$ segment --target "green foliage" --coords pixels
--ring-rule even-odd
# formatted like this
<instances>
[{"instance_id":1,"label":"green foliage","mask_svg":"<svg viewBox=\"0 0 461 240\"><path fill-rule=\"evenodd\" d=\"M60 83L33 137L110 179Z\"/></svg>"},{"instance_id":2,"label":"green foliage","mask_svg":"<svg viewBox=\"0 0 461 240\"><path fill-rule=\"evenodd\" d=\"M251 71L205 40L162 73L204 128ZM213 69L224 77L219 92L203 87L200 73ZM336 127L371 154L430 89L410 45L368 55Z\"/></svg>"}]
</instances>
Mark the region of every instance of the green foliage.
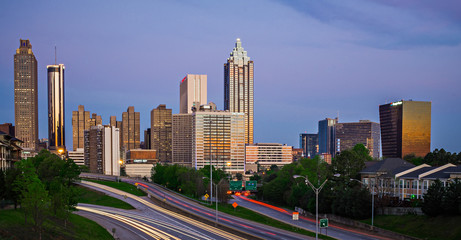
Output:
<instances>
[{"instance_id":1,"label":"green foliage","mask_svg":"<svg viewBox=\"0 0 461 240\"><path fill-rule=\"evenodd\" d=\"M358 187L352 188L344 188L336 192L335 198L333 199L332 206L332 212L337 215L348 217L355 219L363 219L367 218L371 216L371 195L367 189Z\"/></svg>"},{"instance_id":2,"label":"green foliage","mask_svg":"<svg viewBox=\"0 0 461 240\"><path fill-rule=\"evenodd\" d=\"M349 150L344 150L332 160L332 166L331 164L332 171L336 174L340 174L340 176L344 181L348 181L350 179L356 179L359 177L359 173L365 166L365 161L371 161L372 159L368 154L368 150L361 144L357 144L353 149Z\"/></svg>"},{"instance_id":3,"label":"green foliage","mask_svg":"<svg viewBox=\"0 0 461 240\"><path fill-rule=\"evenodd\" d=\"M82 187L76 188L79 192L79 202L82 203L92 204L111 207L125 209L135 209L131 205L123 201L116 198L111 197L103 193L86 188Z\"/></svg>"},{"instance_id":4,"label":"green foliage","mask_svg":"<svg viewBox=\"0 0 461 240\"><path fill-rule=\"evenodd\" d=\"M427 154L422 161L421 164L424 163L428 164L432 166L441 166L450 163L457 165L461 165L461 153L455 154L457 153L453 153L447 152L442 148L443 149L435 149L434 151Z\"/></svg>"},{"instance_id":5,"label":"green foliage","mask_svg":"<svg viewBox=\"0 0 461 240\"><path fill-rule=\"evenodd\" d=\"M444 212L450 215L460 215L461 213L461 180L457 179L456 179L449 183L449 184L446 189L445 195L443 203Z\"/></svg>"},{"instance_id":6,"label":"green foliage","mask_svg":"<svg viewBox=\"0 0 461 240\"><path fill-rule=\"evenodd\" d=\"M102 180L86 180L92 182L93 182L111 187L137 196L146 196L147 194L143 191L139 189L137 189L137 187L131 184L123 182L104 181Z\"/></svg>"},{"instance_id":7,"label":"green foliage","mask_svg":"<svg viewBox=\"0 0 461 240\"><path fill-rule=\"evenodd\" d=\"M442 206L445 193L445 189L441 181L437 179L428 189L426 194L424 194L424 201L422 206L422 210L425 214L429 216L434 217L442 213L443 213L443 206Z\"/></svg>"},{"instance_id":8,"label":"green foliage","mask_svg":"<svg viewBox=\"0 0 461 240\"><path fill-rule=\"evenodd\" d=\"M259 183L260 182L262 178L261 175L260 175L256 173L254 175L250 177L250 180L253 180L258 182Z\"/></svg>"}]
</instances>

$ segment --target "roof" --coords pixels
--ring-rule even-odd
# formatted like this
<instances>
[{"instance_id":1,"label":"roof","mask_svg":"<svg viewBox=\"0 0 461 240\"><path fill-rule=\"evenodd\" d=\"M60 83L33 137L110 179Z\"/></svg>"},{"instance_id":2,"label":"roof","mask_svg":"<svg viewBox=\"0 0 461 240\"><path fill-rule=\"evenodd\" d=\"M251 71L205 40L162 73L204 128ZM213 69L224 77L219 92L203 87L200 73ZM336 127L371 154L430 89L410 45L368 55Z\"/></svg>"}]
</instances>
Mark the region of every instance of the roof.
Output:
<instances>
[{"instance_id":1,"label":"roof","mask_svg":"<svg viewBox=\"0 0 461 240\"><path fill-rule=\"evenodd\" d=\"M457 166L455 166L446 168L440 171L438 171L424 177L424 179L449 179L451 174L461 174L461 165Z\"/></svg>"},{"instance_id":2,"label":"roof","mask_svg":"<svg viewBox=\"0 0 461 240\"><path fill-rule=\"evenodd\" d=\"M399 158L388 158L381 161L379 161L374 164L367 167L360 172L362 174L374 174L381 173L381 175L394 176L398 173L412 168L416 166L415 165L403 160Z\"/></svg>"}]
</instances>

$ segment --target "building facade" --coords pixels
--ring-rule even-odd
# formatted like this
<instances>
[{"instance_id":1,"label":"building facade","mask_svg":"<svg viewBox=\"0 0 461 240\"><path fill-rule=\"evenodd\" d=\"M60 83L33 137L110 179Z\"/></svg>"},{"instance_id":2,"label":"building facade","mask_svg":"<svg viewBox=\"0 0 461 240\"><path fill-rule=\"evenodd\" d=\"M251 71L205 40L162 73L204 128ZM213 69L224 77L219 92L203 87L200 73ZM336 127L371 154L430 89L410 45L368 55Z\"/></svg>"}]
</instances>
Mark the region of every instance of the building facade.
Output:
<instances>
[{"instance_id":1,"label":"building facade","mask_svg":"<svg viewBox=\"0 0 461 240\"><path fill-rule=\"evenodd\" d=\"M73 160L75 164L81 166L85 165L85 155L84 148L78 148L73 151L68 151L68 157Z\"/></svg>"},{"instance_id":2,"label":"building facade","mask_svg":"<svg viewBox=\"0 0 461 240\"><path fill-rule=\"evenodd\" d=\"M152 148L151 141L151 128L147 128L144 132L144 147L142 148L146 149L150 149Z\"/></svg>"},{"instance_id":3,"label":"building facade","mask_svg":"<svg viewBox=\"0 0 461 240\"><path fill-rule=\"evenodd\" d=\"M120 175L120 167L119 134L119 129L112 126L106 126L98 125L90 128L90 130L85 130L85 145L84 152L85 164L91 173L95 173L118 176Z\"/></svg>"},{"instance_id":4,"label":"building facade","mask_svg":"<svg viewBox=\"0 0 461 240\"><path fill-rule=\"evenodd\" d=\"M73 150L75 151L79 148L84 148L84 131L89 129L92 126L102 125L102 118L95 113L90 116L90 112L85 110L83 105L79 105L77 111L72 111L72 122L73 144Z\"/></svg>"},{"instance_id":5,"label":"building facade","mask_svg":"<svg viewBox=\"0 0 461 240\"><path fill-rule=\"evenodd\" d=\"M301 133L299 137L300 137L299 142L299 148L301 148L303 153L303 156L307 158L312 158L319 154L319 147L318 134L315 134Z\"/></svg>"},{"instance_id":6,"label":"building facade","mask_svg":"<svg viewBox=\"0 0 461 240\"><path fill-rule=\"evenodd\" d=\"M338 122L338 118L333 119L329 118L324 119L326 120L320 120L318 126L318 134L319 150L319 154L326 153L331 154L334 158L334 156L337 151L336 146L335 127Z\"/></svg>"},{"instance_id":7,"label":"building facade","mask_svg":"<svg viewBox=\"0 0 461 240\"><path fill-rule=\"evenodd\" d=\"M395 102L379 106L380 121L381 129L382 153L384 157L391 157L402 158L409 154L414 154L420 157L424 157L430 152L431 136L431 102L415 101L403 101Z\"/></svg>"},{"instance_id":8,"label":"building facade","mask_svg":"<svg viewBox=\"0 0 461 240\"><path fill-rule=\"evenodd\" d=\"M5 124L0 124L0 131L5 133L13 137L15 137L15 128L12 123L3 123Z\"/></svg>"},{"instance_id":9,"label":"building facade","mask_svg":"<svg viewBox=\"0 0 461 240\"><path fill-rule=\"evenodd\" d=\"M141 148L140 147L140 113L135 111L133 106L129 106L126 112L123 112L122 117L122 146L125 150L126 151L133 149Z\"/></svg>"},{"instance_id":10,"label":"building facade","mask_svg":"<svg viewBox=\"0 0 461 240\"><path fill-rule=\"evenodd\" d=\"M15 125L15 132L14 136L24 142L23 145L23 149L30 151L36 151L38 142L38 90L37 85L38 81L37 66L37 61L32 50L32 46L29 40L24 40L20 39L20 47L16 50L16 54L14 56L14 91Z\"/></svg>"},{"instance_id":11,"label":"building facade","mask_svg":"<svg viewBox=\"0 0 461 240\"><path fill-rule=\"evenodd\" d=\"M254 64L247 55L247 53L243 48L240 40L238 37L234 48L229 57L224 65L224 109L233 112L245 113L245 138L246 144L252 144L254 140L253 136L254 110L254 72L253 68Z\"/></svg>"},{"instance_id":12,"label":"building facade","mask_svg":"<svg viewBox=\"0 0 461 240\"><path fill-rule=\"evenodd\" d=\"M256 144L245 145L245 164L251 165L255 164L259 166L259 168L265 169L270 168L272 165L276 165L280 168L284 166L293 162L292 146L288 146L283 144L273 143L256 143Z\"/></svg>"},{"instance_id":13,"label":"building facade","mask_svg":"<svg viewBox=\"0 0 461 240\"><path fill-rule=\"evenodd\" d=\"M22 146L22 141L4 132L0 131L0 169L5 170L13 167L16 162L21 160L22 151L21 144Z\"/></svg>"},{"instance_id":14,"label":"building facade","mask_svg":"<svg viewBox=\"0 0 461 240\"><path fill-rule=\"evenodd\" d=\"M243 173L245 169L245 114L225 111L219 111L209 105L205 105L192 114L192 166L198 169L202 168L206 165L212 164L215 168L219 168L231 173Z\"/></svg>"},{"instance_id":15,"label":"building facade","mask_svg":"<svg viewBox=\"0 0 461 240\"><path fill-rule=\"evenodd\" d=\"M148 149L134 149L136 150L131 150L127 152L127 157L125 165L124 165L126 173L129 177L138 177L140 178L145 177L150 178L152 169L158 161L156 150Z\"/></svg>"},{"instance_id":16,"label":"building facade","mask_svg":"<svg viewBox=\"0 0 461 240\"><path fill-rule=\"evenodd\" d=\"M65 108L64 75L65 67L62 63L58 65L47 65L48 79L48 130L49 150L56 150L61 148L65 149Z\"/></svg>"},{"instance_id":17,"label":"building facade","mask_svg":"<svg viewBox=\"0 0 461 240\"><path fill-rule=\"evenodd\" d=\"M180 113L186 114L187 113L193 113L192 108L198 108L202 105L207 104L207 75L203 75L187 74L185 78L181 80L180 87Z\"/></svg>"},{"instance_id":18,"label":"building facade","mask_svg":"<svg viewBox=\"0 0 461 240\"><path fill-rule=\"evenodd\" d=\"M160 104L159 106L151 111L151 141L152 149L156 150L159 161L165 163L171 163L172 159L172 109L167 109L165 104Z\"/></svg>"},{"instance_id":19,"label":"building facade","mask_svg":"<svg viewBox=\"0 0 461 240\"><path fill-rule=\"evenodd\" d=\"M192 131L193 119L192 114L173 114L172 117L172 163L188 167L192 167L192 147L193 149Z\"/></svg>"},{"instance_id":20,"label":"building facade","mask_svg":"<svg viewBox=\"0 0 461 240\"><path fill-rule=\"evenodd\" d=\"M363 144L369 151L370 156L376 159L380 158L380 128L379 123L372 122L368 120L360 120L359 122L345 123L337 123L335 129L336 133L335 133L337 148L337 153L341 151L351 149L357 144Z\"/></svg>"}]
</instances>

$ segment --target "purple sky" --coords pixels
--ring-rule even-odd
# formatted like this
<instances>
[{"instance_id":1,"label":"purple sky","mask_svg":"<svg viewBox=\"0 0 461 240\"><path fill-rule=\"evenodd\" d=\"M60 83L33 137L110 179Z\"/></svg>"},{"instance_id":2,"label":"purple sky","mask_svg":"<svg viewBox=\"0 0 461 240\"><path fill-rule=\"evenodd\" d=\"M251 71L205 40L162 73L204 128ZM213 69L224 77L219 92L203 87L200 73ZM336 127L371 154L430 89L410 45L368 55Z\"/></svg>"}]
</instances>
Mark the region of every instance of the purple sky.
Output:
<instances>
[{"instance_id":1,"label":"purple sky","mask_svg":"<svg viewBox=\"0 0 461 240\"><path fill-rule=\"evenodd\" d=\"M461 152L461 125L458 121L461 117L461 1L409 1L360 0L340 1L199 1L147 1L1 1L0 9L0 122L14 122L13 57L19 45L19 38L30 39L39 67L39 134L41 138L47 137L46 66L54 63L54 45L58 50L58 62L66 65L66 145L72 147L71 113L81 104L88 110L103 116L103 123L109 123L109 115L116 115L119 120L128 106L135 106L135 110L141 112L141 132L150 126L150 110L164 103L176 114L179 110L179 82L187 74L208 74L208 99L223 109L223 65L233 48L236 38L241 38L243 46L255 64L255 142L280 142L298 147L298 134L304 132L317 132L318 120L339 115L340 122L351 122L366 119L379 122L378 105L402 99L432 101L432 149L443 148L452 152Z\"/></svg>"}]
</instances>

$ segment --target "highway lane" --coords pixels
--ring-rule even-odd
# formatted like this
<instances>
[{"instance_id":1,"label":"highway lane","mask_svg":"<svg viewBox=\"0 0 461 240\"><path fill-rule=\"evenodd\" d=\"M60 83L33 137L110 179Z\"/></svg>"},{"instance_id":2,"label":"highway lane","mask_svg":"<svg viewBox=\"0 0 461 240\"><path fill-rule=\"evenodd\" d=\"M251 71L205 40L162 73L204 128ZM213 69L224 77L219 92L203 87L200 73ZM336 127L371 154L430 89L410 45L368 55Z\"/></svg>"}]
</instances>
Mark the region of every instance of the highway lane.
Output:
<instances>
[{"instance_id":1,"label":"highway lane","mask_svg":"<svg viewBox=\"0 0 461 240\"><path fill-rule=\"evenodd\" d=\"M253 222L222 213L219 213L218 222L223 225L240 230L265 239L309 239L309 237L261 224ZM179 208L215 222L215 211L183 197L170 191L166 191L156 185L143 182L140 182L128 179L123 179L123 181L133 184L138 184L138 187L146 188L150 195L154 195L161 199L165 199L170 204L174 205Z\"/></svg>"},{"instance_id":2,"label":"highway lane","mask_svg":"<svg viewBox=\"0 0 461 240\"><path fill-rule=\"evenodd\" d=\"M82 181L81 184L88 187L94 188L99 190L126 200L135 200L128 202L139 210L129 210L113 209L109 210L104 207L90 207L83 205L79 205L78 209L84 211L104 217L113 221L117 221L123 224L135 227L137 232L142 232L142 236L147 237L147 239L175 239L179 237L181 239L244 239L236 235L205 224L177 213L167 210L152 203L147 199L130 194L125 192L92 182Z\"/></svg>"}]
</instances>

